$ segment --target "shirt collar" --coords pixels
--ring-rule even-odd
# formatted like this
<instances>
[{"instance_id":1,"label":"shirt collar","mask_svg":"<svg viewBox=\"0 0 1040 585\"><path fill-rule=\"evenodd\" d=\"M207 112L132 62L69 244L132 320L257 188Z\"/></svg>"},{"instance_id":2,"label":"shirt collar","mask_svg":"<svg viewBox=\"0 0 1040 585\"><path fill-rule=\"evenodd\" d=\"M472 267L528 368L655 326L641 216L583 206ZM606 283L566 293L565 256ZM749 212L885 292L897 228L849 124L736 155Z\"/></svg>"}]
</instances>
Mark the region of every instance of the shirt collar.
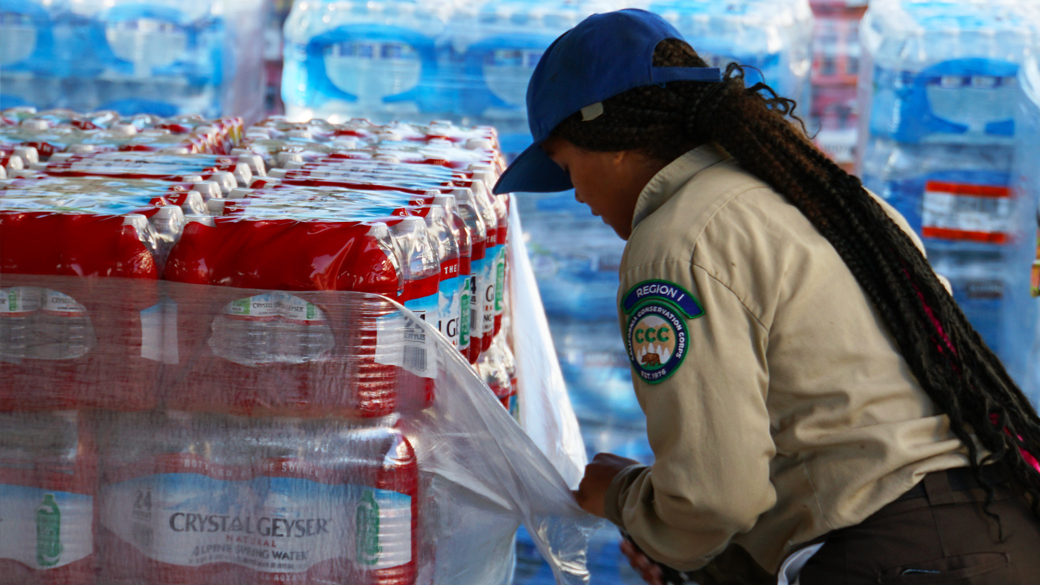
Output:
<instances>
[{"instance_id":1,"label":"shirt collar","mask_svg":"<svg viewBox=\"0 0 1040 585\"><path fill-rule=\"evenodd\" d=\"M637 200L631 228L634 230L639 223L662 206L686 183L695 175L705 169L729 158L728 153L714 143L708 143L689 151L673 161L657 173L644 187Z\"/></svg>"}]
</instances>

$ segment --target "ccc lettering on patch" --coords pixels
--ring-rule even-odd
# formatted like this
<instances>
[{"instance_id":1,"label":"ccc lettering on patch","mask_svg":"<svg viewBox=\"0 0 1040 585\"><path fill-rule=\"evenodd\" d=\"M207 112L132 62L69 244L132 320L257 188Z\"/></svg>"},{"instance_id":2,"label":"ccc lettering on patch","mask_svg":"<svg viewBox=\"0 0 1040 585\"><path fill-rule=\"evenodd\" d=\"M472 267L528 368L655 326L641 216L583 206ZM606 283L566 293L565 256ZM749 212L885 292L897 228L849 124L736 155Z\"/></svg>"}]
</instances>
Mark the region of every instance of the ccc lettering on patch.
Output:
<instances>
[{"instance_id":1,"label":"ccc lettering on patch","mask_svg":"<svg viewBox=\"0 0 1040 585\"><path fill-rule=\"evenodd\" d=\"M704 314L704 310L694 296L681 287L670 282L654 280L639 283L623 296L622 307L628 318L625 338L627 353L634 370L641 379L652 384L661 382L668 378L680 367L688 352L689 342L686 320L698 318Z\"/></svg>"}]
</instances>

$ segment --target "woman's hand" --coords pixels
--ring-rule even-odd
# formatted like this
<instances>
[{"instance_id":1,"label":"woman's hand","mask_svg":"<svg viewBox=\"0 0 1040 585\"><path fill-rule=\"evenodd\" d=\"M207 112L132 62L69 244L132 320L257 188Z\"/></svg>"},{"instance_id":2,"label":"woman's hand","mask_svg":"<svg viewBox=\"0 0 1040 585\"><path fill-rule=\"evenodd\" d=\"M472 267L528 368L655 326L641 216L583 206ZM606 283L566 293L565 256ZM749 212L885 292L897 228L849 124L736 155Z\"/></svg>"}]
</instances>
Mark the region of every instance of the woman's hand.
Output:
<instances>
[{"instance_id":1,"label":"woman's hand","mask_svg":"<svg viewBox=\"0 0 1040 585\"><path fill-rule=\"evenodd\" d=\"M627 557L632 568L639 573L646 582L651 585L664 585L663 576L663 572L659 566L627 540L623 540L620 545L621 552Z\"/></svg>"},{"instance_id":2,"label":"woman's hand","mask_svg":"<svg viewBox=\"0 0 1040 585\"><path fill-rule=\"evenodd\" d=\"M640 462L607 453L598 453L586 467L584 476L577 491L573 492L575 499L582 509L601 518L605 517L604 513L606 492L616 475L629 466L638 464Z\"/></svg>"}]
</instances>

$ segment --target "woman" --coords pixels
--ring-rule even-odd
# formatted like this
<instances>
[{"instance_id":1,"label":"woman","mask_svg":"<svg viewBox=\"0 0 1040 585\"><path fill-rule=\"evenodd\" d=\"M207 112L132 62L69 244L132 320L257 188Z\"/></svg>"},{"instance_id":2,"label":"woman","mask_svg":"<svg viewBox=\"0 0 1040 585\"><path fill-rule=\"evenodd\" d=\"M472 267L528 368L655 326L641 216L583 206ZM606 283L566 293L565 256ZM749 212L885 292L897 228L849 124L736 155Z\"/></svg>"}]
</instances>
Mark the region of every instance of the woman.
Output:
<instances>
[{"instance_id":1,"label":"woman","mask_svg":"<svg viewBox=\"0 0 1040 585\"><path fill-rule=\"evenodd\" d=\"M557 191L569 188L628 243L620 270L619 318L656 462L650 467L602 453L588 467L576 496L583 509L617 523L645 555L630 544L622 547L650 583L662 583L662 567L696 571L724 551L741 548L783 584L800 576L802 585L888 583L1034 583L1040 581L1040 474L1028 452L1040 453L1040 418L967 321L929 265L906 221L823 155L785 117L795 106L762 85L745 88L740 67L712 70L663 19L642 11L627 10L591 17L558 39L541 58L528 88L528 112L535 143L502 175L495 192Z\"/></svg>"}]
</instances>

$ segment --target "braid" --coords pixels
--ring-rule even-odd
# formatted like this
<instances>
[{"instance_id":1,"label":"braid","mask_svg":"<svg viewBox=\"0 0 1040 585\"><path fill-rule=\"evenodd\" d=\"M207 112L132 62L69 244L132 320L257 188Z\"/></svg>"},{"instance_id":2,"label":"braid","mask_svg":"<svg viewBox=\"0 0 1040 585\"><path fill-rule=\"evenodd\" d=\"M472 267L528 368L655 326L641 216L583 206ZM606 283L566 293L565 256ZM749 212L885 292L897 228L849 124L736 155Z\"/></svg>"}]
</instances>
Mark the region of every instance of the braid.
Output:
<instances>
[{"instance_id":1,"label":"braid","mask_svg":"<svg viewBox=\"0 0 1040 585\"><path fill-rule=\"evenodd\" d=\"M671 162L695 146L715 141L739 161L742 166L771 185L797 207L836 250L875 307L919 383L941 411L949 417L951 431L967 448L972 469L987 493L986 509L993 500L993 482L983 477L980 469L983 464L998 463L1030 494L1034 512L1040 517L1040 475L1023 456L1021 449L1040 455L1040 419L1030 403L955 303L909 235L897 226L856 177L849 175L816 148L785 116L793 116L795 104L761 83L746 89L741 65L730 64L721 83L681 82L635 88L604 101L604 115L583 122L579 113L564 120L553 132L581 148L597 151L637 150L659 161ZM654 66L706 67L706 63L684 42L671 38L660 43L654 52ZM981 461L974 437L990 454Z\"/></svg>"}]
</instances>

